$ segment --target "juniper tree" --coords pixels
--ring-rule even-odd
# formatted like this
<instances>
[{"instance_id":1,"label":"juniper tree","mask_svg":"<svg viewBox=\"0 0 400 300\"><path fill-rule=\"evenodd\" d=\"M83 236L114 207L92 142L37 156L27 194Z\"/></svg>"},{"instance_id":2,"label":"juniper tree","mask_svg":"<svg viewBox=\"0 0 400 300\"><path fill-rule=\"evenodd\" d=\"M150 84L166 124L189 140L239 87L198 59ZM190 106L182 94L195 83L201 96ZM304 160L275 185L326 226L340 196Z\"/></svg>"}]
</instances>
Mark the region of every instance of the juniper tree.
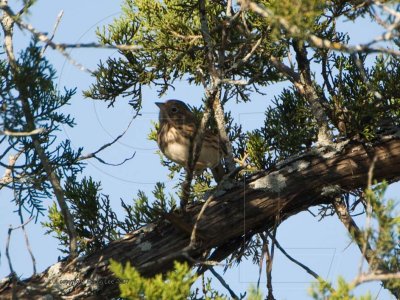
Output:
<instances>
[{"instance_id":1,"label":"juniper tree","mask_svg":"<svg viewBox=\"0 0 400 300\"><path fill-rule=\"evenodd\" d=\"M162 162L179 181L175 195L169 195L162 183L157 183L151 196L139 191L133 203L121 202L127 217L118 218L110 205L110 196L100 193L100 184L89 177L76 180L82 169L82 156L70 150L68 142L54 146L57 124L73 125L73 118L54 112L67 103L74 91L58 94L53 83L54 72L41 54L36 40L18 59L7 45L7 38L12 32L7 20L20 25L25 23L2 1L5 56L0 67L4 79L1 83L3 132L14 133L1 139L9 145L2 158L13 150L26 158L20 165L6 166L14 173L3 183L15 191L18 209L22 209L26 203L34 205L30 213L41 212L41 198L57 195L58 205L51 206L46 227L58 237L66 257L55 274L48 270L39 278L33 277L25 282L33 288L27 291L21 282L6 280L0 289L8 296L14 287L17 294L28 296L51 294L57 297L76 295L115 297L120 295L118 280L106 285L97 284L115 276L121 280L132 279L132 284L121 282L122 297L160 297L157 293L185 279L185 285L176 290L177 298L202 296L195 293L189 296L187 286L193 279L187 268L200 275L212 268L212 262L225 262L229 267L249 257L258 262L266 254L268 258L268 299L273 299L270 268L274 249L280 246L274 232L289 217L314 206L320 207L320 217L338 216L369 265L369 273L359 275L353 283L340 280L336 287L305 267L320 282L310 291L315 299L352 297L352 289L364 281L379 280L395 296L399 297L399 222L393 203L383 201L383 188L378 182L395 182L399 177L400 152L399 129L399 64L398 35L399 15L397 2L359 1L239 1L125 0L119 17L106 27L98 29L99 43L105 47L117 47L120 55L100 62L93 75L96 82L83 93L89 99L105 101L111 108L116 101L125 101L139 114L143 105L143 87L156 87L160 98L178 82L204 87L202 107L192 107L200 125L199 133L206 128L220 135L228 151L225 163L227 175L217 187L207 172L193 178L193 169L186 170L162 157ZM265 112L265 122L257 129L247 133L225 108L227 103L251 103L255 93L266 98L264 87L285 82L285 88L271 99L273 103ZM350 34L340 31L339 22L356 20L368 18L384 26L385 34L366 44L354 45ZM375 219L379 226L360 229L351 215L358 210L365 212L367 220ZM72 276L81 282L72 288L61 282ZM198 148L201 132L192 140L193 159ZM35 37L57 49L57 45L34 31ZM217 297L221 296L210 288L204 288L204 298L209 293ZM171 272L174 260L185 261L188 265L179 265ZM28 70L36 76L21 78ZM153 283L161 288L157 291L150 288ZM178 198L188 206L180 208ZM14 134L20 131L27 133L21 137ZM79 260L70 260L78 254L82 255ZM228 289L231 297L243 298L236 295ZM245 233L240 225L246 220ZM155 140L155 130L148 136ZM153 282L142 277L155 277ZM252 293L255 300L261 297ZM39 133L31 131L43 128Z\"/></svg>"}]
</instances>

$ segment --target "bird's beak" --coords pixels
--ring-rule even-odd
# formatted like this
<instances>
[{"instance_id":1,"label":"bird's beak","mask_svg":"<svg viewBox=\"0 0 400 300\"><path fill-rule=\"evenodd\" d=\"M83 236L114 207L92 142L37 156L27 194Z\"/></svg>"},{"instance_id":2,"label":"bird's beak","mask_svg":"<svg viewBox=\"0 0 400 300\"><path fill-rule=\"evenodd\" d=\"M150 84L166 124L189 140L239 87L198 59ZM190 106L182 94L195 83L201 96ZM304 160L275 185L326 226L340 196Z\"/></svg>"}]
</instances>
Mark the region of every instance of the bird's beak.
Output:
<instances>
[{"instance_id":1,"label":"bird's beak","mask_svg":"<svg viewBox=\"0 0 400 300\"><path fill-rule=\"evenodd\" d=\"M157 105L161 110L162 108L163 107L165 103L161 102L155 102L156 106Z\"/></svg>"}]
</instances>

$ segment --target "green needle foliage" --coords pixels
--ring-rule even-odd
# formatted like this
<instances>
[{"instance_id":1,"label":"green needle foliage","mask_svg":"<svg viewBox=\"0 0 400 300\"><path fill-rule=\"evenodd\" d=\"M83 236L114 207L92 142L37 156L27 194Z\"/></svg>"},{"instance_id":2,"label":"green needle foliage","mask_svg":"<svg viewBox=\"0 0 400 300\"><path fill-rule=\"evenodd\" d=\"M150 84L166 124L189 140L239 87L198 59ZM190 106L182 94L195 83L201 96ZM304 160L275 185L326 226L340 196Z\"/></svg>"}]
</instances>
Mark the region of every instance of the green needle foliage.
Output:
<instances>
[{"instance_id":1,"label":"green needle foliage","mask_svg":"<svg viewBox=\"0 0 400 300\"><path fill-rule=\"evenodd\" d=\"M62 180L73 177L82 171L83 163L77 161L82 149L73 150L70 140L61 140L58 136L63 126L71 127L75 126L74 119L68 114L62 112L63 106L68 105L71 98L75 93L75 89L60 91L55 84L56 72L46 59L40 53L42 48L36 45L36 41L32 41L28 48L20 52L14 69L10 66L2 53L0 63L0 95L1 99L0 122L0 127L4 130L17 133L21 132L28 133L37 128L41 132L35 136L44 150L52 168ZM17 179L5 185L14 191L14 201L19 212L28 212L29 215L37 217L44 212L43 201L52 197L53 193L49 180L34 145L32 136L27 135L21 136L12 135L0 137L0 142L3 150L0 155L2 159L8 155L18 153L18 163L12 168L12 176Z\"/></svg>"},{"instance_id":2,"label":"green needle foliage","mask_svg":"<svg viewBox=\"0 0 400 300\"><path fill-rule=\"evenodd\" d=\"M124 268L121 264L111 260L110 268L121 283L119 284L122 298L135 300L139 299L156 300L183 300L188 298L190 294L190 287L196 279L196 276L191 275L189 266L184 263L175 262L174 266L174 270L169 272L164 276L160 274L155 276L154 278L144 278L128 262Z\"/></svg>"},{"instance_id":3,"label":"green needle foliage","mask_svg":"<svg viewBox=\"0 0 400 300\"><path fill-rule=\"evenodd\" d=\"M100 193L101 188L99 183L93 181L92 178L83 178L81 182L76 182L74 178L67 181L64 188L66 197L70 205L71 214L74 218L74 223L78 236L78 252L88 254L94 251L102 248L111 241L120 237L122 233L120 223L115 213L111 208L109 196ZM65 221L61 213L58 209L55 203L49 207L48 221L41 224L48 229L46 234L54 234L59 240L62 247L60 250L64 253L68 253L69 238L67 232Z\"/></svg>"},{"instance_id":4,"label":"green needle foliage","mask_svg":"<svg viewBox=\"0 0 400 300\"><path fill-rule=\"evenodd\" d=\"M389 274L398 272L400 268L400 219L398 209L393 200L385 200L384 195L388 184L387 183L376 184L373 188L365 190L365 201L369 211L368 215L369 223L361 230L362 244L367 245L375 250L371 251L366 248L371 258L371 262L368 269L369 273L376 274ZM339 300L343 299L366 300L372 299L371 293L358 297L354 296L354 289L364 282L356 280L352 281L347 281L342 277L339 276L333 290L332 285L322 280L312 285L310 292L312 298L317 300L330 299ZM400 292L400 281L396 279L384 281L384 287Z\"/></svg>"}]
</instances>

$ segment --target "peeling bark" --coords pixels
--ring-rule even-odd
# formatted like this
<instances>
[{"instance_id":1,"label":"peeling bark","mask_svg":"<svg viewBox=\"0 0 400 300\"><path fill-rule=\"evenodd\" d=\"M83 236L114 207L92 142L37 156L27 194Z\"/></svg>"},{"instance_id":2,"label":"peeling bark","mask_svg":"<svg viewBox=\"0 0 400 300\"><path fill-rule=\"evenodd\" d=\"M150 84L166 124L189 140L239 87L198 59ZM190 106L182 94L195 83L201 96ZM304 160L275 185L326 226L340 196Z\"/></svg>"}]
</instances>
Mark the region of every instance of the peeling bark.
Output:
<instances>
[{"instance_id":1,"label":"peeling bark","mask_svg":"<svg viewBox=\"0 0 400 300\"><path fill-rule=\"evenodd\" d=\"M174 260L186 261L190 264L200 260L204 251L218 247L222 250L217 257L221 260L228 256L247 237L255 232L273 227L277 216L282 221L312 206L332 202L332 196L329 191L349 191L356 188L363 188L367 185L370 157L377 157L374 172L374 180L397 180L400 176L400 136L398 131L395 136L382 136L379 141L367 147L358 142L343 142L333 147L319 148L292 158L280 163L272 170L262 171L247 179L245 183L241 182L232 183L210 203L198 225L202 240L198 242L194 248L186 249L190 242L190 235L166 220L151 224L127 235L123 238L113 242L103 249L88 256L76 259L71 262L60 262L50 267L42 273L22 281L14 281L6 277L0 283L0 299L11 299L13 294L19 299L46 297L46 299L70 299L77 297L84 299L107 299L119 296L118 281L113 278L108 268L109 260L113 259L125 263L129 260L144 276L151 276L161 272L167 272L172 266ZM196 204L187 207L185 221L192 225L203 204ZM235 242L236 247L232 247L232 241ZM186 255L181 251L187 249Z\"/></svg>"}]
</instances>

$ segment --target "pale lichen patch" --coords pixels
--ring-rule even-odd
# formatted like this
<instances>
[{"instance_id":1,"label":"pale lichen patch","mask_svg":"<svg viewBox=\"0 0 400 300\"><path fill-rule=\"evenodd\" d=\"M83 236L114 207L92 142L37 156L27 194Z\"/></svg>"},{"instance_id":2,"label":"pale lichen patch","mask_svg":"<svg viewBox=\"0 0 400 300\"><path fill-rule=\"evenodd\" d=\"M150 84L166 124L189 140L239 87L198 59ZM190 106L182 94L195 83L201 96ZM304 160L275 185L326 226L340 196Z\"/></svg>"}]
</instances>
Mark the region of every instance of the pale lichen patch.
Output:
<instances>
[{"instance_id":1,"label":"pale lichen patch","mask_svg":"<svg viewBox=\"0 0 400 300\"><path fill-rule=\"evenodd\" d=\"M148 232L152 232L156 226L155 224L151 223L141 228L141 231L145 233Z\"/></svg>"},{"instance_id":2,"label":"pale lichen patch","mask_svg":"<svg viewBox=\"0 0 400 300\"><path fill-rule=\"evenodd\" d=\"M62 266L62 262L59 262L51 266L48 270L47 274L49 279L51 278L58 277L60 274Z\"/></svg>"},{"instance_id":3,"label":"pale lichen patch","mask_svg":"<svg viewBox=\"0 0 400 300\"><path fill-rule=\"evenodd\" d=\"M293 162L289 167L288 165L287 169L286 169L288 173L291 173L295 171L302 171L309 167L310 163L309 161L301 160Z\"/></svg>"},{"instance_id":4,"label":"pale lichen patch","mask_svg":"<svg viewBox=\"0 0 400 300\"><path fill-rule=\"evenodd\" d=\"M273 172L268 175L258 179L250 184L250 188L251 187L255 189L263 189L268 190L272 192L277 193L281 192L287 185L287 178L278 172Z\"/></svg>"},{"instance_id":5,"label":"pale lichen patch","mask_svg":"<svg viewBox=\"0 0 400 300\"><path fill-rule=\"evenodd\" d=\"M341 191L341 189L339 185L329 185L324 187L323 186L321 193L322 196L330 196L339 194Z\"/></svg>"},{"instance_id":6,"label":"pale lichen patch","mask_svg":"<svg viewBox=\"0 0 400 300\"><path fill-rule=\"evenodd\" d=\"M325 153L321 156L325 159L333 158L337 153L336 151L335 151L331 151L329 152Z\"/></svg>"},{"instance_id":7,"label":"pale lichen patch","mask_svg":"<svg viewBox=\"0 0 400 300\"><path fill-rule=\"evenodd\" d=\"M149 242L148 241L144 242L139 245L138 246L141 251L145 252L151 250L152 246L153 245Z\"/></svg>"}]
</instances>

